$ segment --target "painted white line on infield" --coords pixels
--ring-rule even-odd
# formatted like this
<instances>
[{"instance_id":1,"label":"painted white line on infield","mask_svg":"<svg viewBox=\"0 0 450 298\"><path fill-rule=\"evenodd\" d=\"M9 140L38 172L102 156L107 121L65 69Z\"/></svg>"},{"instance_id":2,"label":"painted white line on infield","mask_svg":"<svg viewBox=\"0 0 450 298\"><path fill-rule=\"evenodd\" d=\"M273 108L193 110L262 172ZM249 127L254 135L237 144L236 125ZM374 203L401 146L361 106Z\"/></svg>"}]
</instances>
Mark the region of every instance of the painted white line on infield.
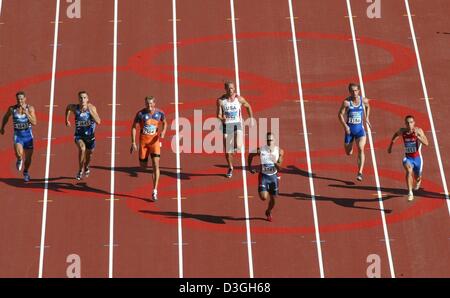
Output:
<instances>
[{"instance_id":1,"label":"painted white line on infield","mask_svg":"<svg viewBox=\"0 0 450 298\"><path fill-rule=\"evenodd\" d=\"M55 20L53 49L52 68L51 84L50 93L49 116L47 139L46 162L45 171L43 207L42 219L41 232L40 247L39 264L39 268L38 277L43 278L44 253L45 249L46 222L47 218L48 192L48 186L50 170L51 153L53 120L54 101L55 89L55 80L57 57L57 52L58 48L56 45L58 44L59 22L60 4L60 0L56 0L56 5Z\"/></svg>"},{"instance_id":2,"label":"painted white line on infield","mask_svg":"<svg viewBox=\"0 0 450 298\"><path fill-rule=\"evenodd\" d=\"M376 183L378 200L379 204L382 221L383 228L388 258L391 277L395 279L395 274L393 261L391 251L389 239L389 235L385 215L384 210L384 206L380 183L375 152L373 144L372 134L371 130L369 126L367 126L367 133L369 141L374 172L375 179ZM361 94L364 99L365 95L365 91L358 49L353 18L348 18L350 25L355 56L358 74L359 79L361 88ZM352 12L351 7L350 0L347 0L348 15L352 17Z\"/></svg>"},{"instance_id":3,"label":"painted white line on infield","mask_svg":"<svg viewBox=\"0 0 450 298\"><path fill-rule=\"evenodd\" d=\"M450 216L450 202L448 189L447 182L445 174L443 167L439 144L436 133L432 112L429 100L428 92L425 79L421 60L414 27L410 10L409 1L405 0L405 6L407 11L408 19L415 51L417 60L417 64L419 72L425 101L429 119L434 143L435 145L435 150L438 162L442 183L444 190L444 194L446 199L448 210Z\"/></svg>"},{"instance_id":4,"label":"painted white line on infield","mask_svg":"<svg viewBox=\"0 0 450 298\"><path fill-rule=\"evenodd\" d=\"M249 277L252 278L254 277L253 267L252 246L250 225L249 216L248 198L247 185L246 168L245 157L245 140L243 140L242 145L241 154L242 174L243 184L244 198L244 202L246 222L246 226L247 246L248 255ZM230 0L231 19L233 40L233 47L235 70L236 90L239 95L240 93L239 67L238 60L238 56L236 34L235 14L234 5L234 0ZM243 129L245 129L243 124L241 118L241 125Z\"/></svg>"},{"instance_id":5,"label":"painted white line on infield","mask_svg":"<svg viewBox=\"0 0 450 298\"><path fill-rule=\"evenodd\" d=\"M177 46L178 48L177 39L177 25L176 0L172 0L172 11L173 41L173 49L174 71L174 83L175 105L175 116L176 138L176 152L177 194L177 201L178 223L178 240L179 270L179 278L183 278L183 242L182 225L181 184L181 173L180 150L179 123L179 98L178 75L178 55Z\"/></svg>"},{"instance_id":6,"label":"painted white line on infield","mask_svg":"<svg viewBox=\"0 0 450 298\"><path fill-rule=\"evenodd\" d=\"M307 161L309 182L311 197L314 221L316 241L317 247L317 252L319 267L320 277L324 279L324 272L322 254L320 235L318 219L316 202L315 197L315 191L313 177L312 166L310 156L309 142L308 135L304 102L302 86L301 72L300 67L300 62L298 52L298 48L296 38L296 33L292 3L292 0L288 0L289 8L290 20L292 35L292 42L294 49L295 62L297 81L298 91L300 99L300 105L302 122Z\"/></svg>"},{"instance_id":7,"label":"painted white line on infield","mask_svg":"<svg viewBox=\"0 0 450 298\"><path fill-rule=\"evenodd\" d=\"M114 0L114 27L113 68L112 91L112 121L111 128L112 126L111 139L111 151L110 194L110 219L109 242L109 267L108 274L109 278L113 278L114 242L114 224L115 180L116 139L116 125L117 91L117 72L118 30L118 0Z\"/></svg>"}]
</instances>

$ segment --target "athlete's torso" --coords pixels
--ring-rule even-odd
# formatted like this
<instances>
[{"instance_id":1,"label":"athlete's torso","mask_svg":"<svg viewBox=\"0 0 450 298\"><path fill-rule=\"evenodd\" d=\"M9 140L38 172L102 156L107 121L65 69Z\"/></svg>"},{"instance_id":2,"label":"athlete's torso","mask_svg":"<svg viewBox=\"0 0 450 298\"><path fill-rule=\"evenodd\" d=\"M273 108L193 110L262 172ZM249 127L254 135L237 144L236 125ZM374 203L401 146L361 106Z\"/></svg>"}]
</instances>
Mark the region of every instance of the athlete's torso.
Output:
<instances>
[{"instance_id":1,"label":"athlete's torso","mask_svg":"<svg viewBox=\"0 0 450 298\"><path fill-rule=\"evenodd\" d=\"M76 106L75 115L75 124L76 126L75 131L75 135L78 136L93 136L95 131L96 125L95 121L94 121L89 109L84 110L83 111L79 105Z\"/></svg>"},{"instance_id":2,"label":"athlete's torso","mask_svg":"<svg viewBox=\"0 0 450 298\"><path fill-rule=\"evenodd\" d=\"M405 130L402 134L402 136L404 143L405 152L405 156L414 158L420 156L420 154L421 144L414 131L410 132Z\"/></svg>"},{"instance_id":3,"label":"athlete's torso","mask_svg":"<svg viewBox=\"0 0 450 298\"><path fill-rule=\"evenodd\" d=\"M241 121L241 104L239 101L239 95L235 95L233 100L229 100L224 96L221 97L221 105L225 118L225 124L234 123L240 123Z\"/></svg>"},{"instance_id":4,"label":"athlete's torso","mask_svg":"<svg viewBox=\"0 0 450 298\"><path fill-rule=\"evenodd\" d=\"M148 138L152 138L157 135L158 130L159 122L164 121L165 117L164 113L158 109L152 114L146 109L144 109L139 112L138 112L136 121L139 122L141 128L140 133L141 137Z\"/></svg>"},{"instance_id":5,"label":"athlete's torso","mask_svg":"<svg viewBox=\"0 0 450 298\"><path fill-rule=\"evenodd\" d=\"M261 171L262 174L271 175L273 175L277 173L277 169L275 165L276 161L278 161L279 157L279 147L275 146L274 149L271 150L269 146L265 145L260 148Z\"/></svg>"},{"instance_id":6,"label":"athlete's torso","mask_svg":"<svg viewBox=\"0 0 450 298\"><path fill-rule=\"evenodd\" d=\"M12 109L12 115L13 121L14 133L19 136L27 136L27 135L31 136L32 134L32 126L30 121L25 113L20 114L22 113L19 112L20 108L16 106L15 105ZM26 109L28 112L29 108L28 105L27 105Z\"/></svg>"},{"instance_id":7,"label":"athlete's torso","mask_svg":"<svg viewBox=\"0 0 450 298\"><path fill-rule=\"evenodd\" d=\"M351 97L347 98L349 102L349 106L347 112L347 124L351 126L362 126L362 121L364 114L364 110L363 101L362 97L360 97L359 104L355 106L353 102Z\"/></svg>"}]
</instances>

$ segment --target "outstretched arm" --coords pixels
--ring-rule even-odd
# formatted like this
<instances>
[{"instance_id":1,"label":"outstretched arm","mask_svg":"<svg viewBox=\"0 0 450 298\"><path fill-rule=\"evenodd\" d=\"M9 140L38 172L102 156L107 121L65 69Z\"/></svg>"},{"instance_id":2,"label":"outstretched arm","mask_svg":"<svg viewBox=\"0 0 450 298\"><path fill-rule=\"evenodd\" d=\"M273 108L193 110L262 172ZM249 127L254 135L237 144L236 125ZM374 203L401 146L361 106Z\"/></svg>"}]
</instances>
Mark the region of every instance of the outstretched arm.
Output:
<instances>
[{"instance_id":1,"label":"outstretched arm","mask_svg":"<svg viewBox=\"0 0 450 298\"><path fill-rule=\"evenodd\" d=\"M339 121L345 130L348 135L350 133L350 129L348 125L347 125L344 116L345 118L345 113L347 109L348 105L348 102L344 100L340 108L338 113L338 117Z\"/></svg>"},{"instance_id":2,"label":"outstretched arm","mask_svg":"<svg viewBox=\"0 0 450 298\"><path fill-rule=\"evenodd\" d=\"M132 124L131 131L131 143L130 154L137 150L136 137L136 133L137 127L139 123L139 114L137 114Z\"/></svg>"},{"instance_id":3,"label":"outstretched arm","mask_svg":"<svg viewBox=\"0 0 450 298\"><path fill-rule=\"evenodd\" d=\"M392 147L395 142L399 137L402 134L403 130L404 129L401 129L394 133L394 135L392 137L390 144L388 148L388 153L390 154L392 151Z\"/></svg>"},{"instance_id":4,"label":"outstretched arm","mask_svg":"<svg viewBox=\"0 0 450 298\"><path fill-rule=\"evenodd\" d=\"M4 115L2 120L2 124L0 130L0 134L4 135L4 128L12 114L11 107L9 107L7 111Z\"/></svg>"},{"instance_id":5,"label":"outstretched arm","mask_svg":"<svg viewBox=\"0 0 450 298\"><path fill-rule=\"evenodd\" d=\"M70 105L67 105L65 113L65 122L67 127L70 127L71 125L69 118L70 117L70 113L74 111L74 105L72 104L68 104Z\"/></svg>"},{"instance_id":6,"label":"outstretched arm","mask_svg":"<svg viewBox=\"0 0 450 298\"><path fill-rule=\"evenodd\" d=\"M218 119L222 121L226 120L225 119L223 116L223 114L222 107L220 103L220 99L217 99L216 104L216 114Z\"/></svg>"},{"instance_id":7,"label":"outstretched arm","mask_svg":"<svg viewBox=\"0 0 450 298\"><path fill-rule=\"evenodd\" d=\"M369 119L371 107L370 108L369 99L364 97L363 102L365 109L365 121L370 128L372 128Z\"/></svg>"}]
</instances>

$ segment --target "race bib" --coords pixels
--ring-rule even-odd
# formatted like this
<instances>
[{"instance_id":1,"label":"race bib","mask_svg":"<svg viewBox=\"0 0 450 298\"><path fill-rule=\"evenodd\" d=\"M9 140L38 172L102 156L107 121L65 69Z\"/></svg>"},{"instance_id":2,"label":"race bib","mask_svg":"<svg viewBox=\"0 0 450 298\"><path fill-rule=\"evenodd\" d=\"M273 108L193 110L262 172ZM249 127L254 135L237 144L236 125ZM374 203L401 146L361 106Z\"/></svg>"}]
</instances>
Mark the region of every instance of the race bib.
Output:
<instances>
[{"instance_id":1,"label":"race bib","mask_svg":"<svg viewBox=\"0 0 450 298\"><path fill-rule=\"evenodd\" d=\"M278 171L277 170L275 166L270 166L262 165L262 172L265 174L274 174Z\"/></svg>"},{"instance_id":2,"label":"race bib","mask_svg":"<svg viewBox=\"0 0 450 298\"><path fill-rule=\"evenodd\" d=\"M29 124L27 123L14 123L14 129L20 130L24 130L29 128Z\"/></svg>"},{"instance_id":3,"label":"race bib","mask_svg":"<svg viewBox=\"0 0 450 298\"><path fill-rule=\"evenodd\" d=\"M79 127L89 127L91 125L91 121L89 120L80 120L76 122L76 126Z\"/></svg>"},{"instance_id":4,"label":"race bib","mask_svg":"<svg viewBox=\"0 0 450 298\"><path fill-rule=\"evenodd\" d=\"M348 120L349 124L361 124L361 117L350 117L352 118L348 118L350 119Z\"/></svg>"},{"instance_id":5,"label":"race bib","mask_svg":"<svg viewBox=\"0 0 450 298\"><path fill-rule=\"evenodd\" d=\"M145 125L143 128L143 134L150 135L154 135L156 133L157 129L158 128L154 125Z\"/></svg>"},{"instance_id":6,"label":"race bib","mask_svg":"<svg viewBox=\"0 0 450 298\"><path fill-rule=\"evenodd\" d=\"M225 112L225 117L228 119L233 120L237 118L238 112L236 111L229 111Z\"/></svg>"},{"instance_id":7,"label":"race bib","mask_svg":"<svg viewBox=\"0 0 450 298\"><path fill-rule=\"evenodd\" d=\"M413 153L417 152L416 144L414 143L410 144L406 144L405 149L405 153Z\"/></svg>"}]
</instances>

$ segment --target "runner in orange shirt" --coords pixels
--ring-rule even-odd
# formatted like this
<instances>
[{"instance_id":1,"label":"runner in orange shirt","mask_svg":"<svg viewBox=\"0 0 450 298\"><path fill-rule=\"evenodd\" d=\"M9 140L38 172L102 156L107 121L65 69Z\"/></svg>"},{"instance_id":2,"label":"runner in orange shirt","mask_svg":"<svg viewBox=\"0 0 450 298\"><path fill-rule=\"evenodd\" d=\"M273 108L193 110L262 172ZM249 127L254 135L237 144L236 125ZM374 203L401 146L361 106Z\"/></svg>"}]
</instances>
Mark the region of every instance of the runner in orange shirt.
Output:
<instances>
[{"instance_id":1,"label":"runner in orange shirt","mask_svg":"<svg viewBox=\"0 0 450 298\"><path fill-rule=\"evenodd\" d=\"M151 156L153 167L153 183L154 187L152 195L153 201L157 201L157 190L160 174L159 164L160 156L160 148L161 146L160 139L164 138L167 126L165 115L162 111L156 108L156 99L152 96L147 96L145 99L145 108L139 111L136 115L132 125L131 136L132 146L131 144L130 154L138 150L136 143L136 131L139 125L140 129L139 146L139 156L140 166L145 169L147 166L149 156ZM162 130L160 134L159 124L162 123Z\"/></svg>"}]
</instances>

